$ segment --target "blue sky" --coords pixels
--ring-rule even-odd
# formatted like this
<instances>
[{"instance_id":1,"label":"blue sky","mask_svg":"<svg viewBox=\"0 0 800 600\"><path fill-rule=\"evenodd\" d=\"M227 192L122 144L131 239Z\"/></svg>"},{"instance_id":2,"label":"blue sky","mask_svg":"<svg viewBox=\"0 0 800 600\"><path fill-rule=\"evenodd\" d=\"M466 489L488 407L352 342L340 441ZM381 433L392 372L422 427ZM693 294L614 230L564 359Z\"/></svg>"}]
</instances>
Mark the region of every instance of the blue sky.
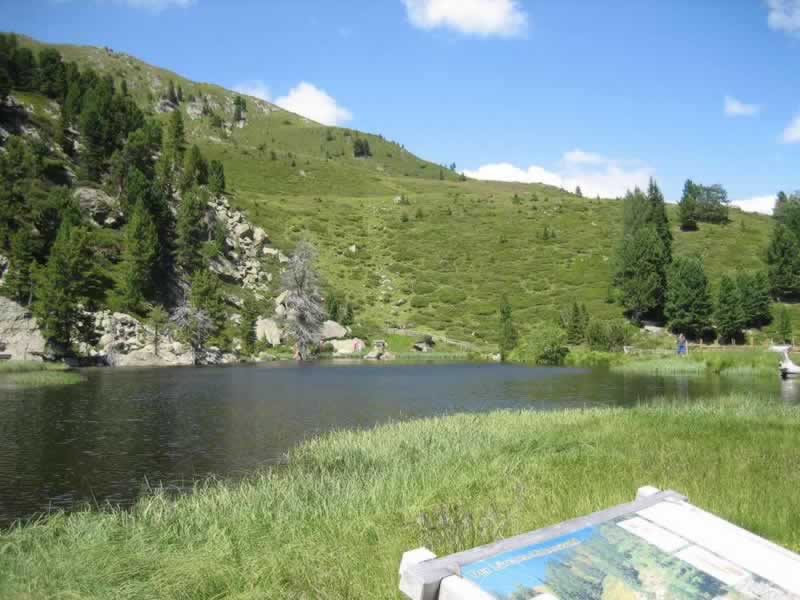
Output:
<instances>
[{"instance_id":1,"label":"blue sky","mask_svg":"<svg viewBox=\"0 0 800 600\"><path fill-rule=\"evenodd\" d=\"M776 190L799 188L797 163L800 152L800 0L611 0L604 2L577 0L0 0L0 29L19 31L47 41L111 46L194 79L249 90L313 118L386 135L427 159L446 164L453 162L473 176L538 181L573 187L580 184L585 193L613 195L654 175L670 200L678 199L684 179L724 184L733 200L746 200L750 207L768 208Z\"/></svg>"}]
</instances>

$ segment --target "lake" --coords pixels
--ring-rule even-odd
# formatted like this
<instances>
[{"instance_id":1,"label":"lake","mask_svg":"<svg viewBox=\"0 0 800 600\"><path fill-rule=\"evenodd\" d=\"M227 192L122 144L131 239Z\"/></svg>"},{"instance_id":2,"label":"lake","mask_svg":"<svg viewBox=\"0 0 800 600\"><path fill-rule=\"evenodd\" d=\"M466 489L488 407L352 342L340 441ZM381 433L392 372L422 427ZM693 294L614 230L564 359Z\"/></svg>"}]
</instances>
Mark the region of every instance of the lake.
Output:
<instances>
[{"instance_id":1,"label":"lake","mask_svg":"<svg viewBox=\"0 0 800 600\"><path fill-rule=\"evenodd\" d=\"M236 479L264 465L282 462L288 449L310 437L332 429L368 427L388 421L460 412L486 411L500 408L544 410L611 405L628 406L662 394L691 397L752 389L781 396L788 402L800 402L800 388L793 382L782 382L776 377L754 381L713 377L647 377L613 374L608 371L477 364L372 364L334 362L300 365L293 363L204 368L98 369L85 371L87 381L78 385L35 389L0 389L0 527L54 508L69 509L87 503L128 505L149 486L161 485L177 491L188 489L194 481L212 476Z\"/></svg>"}]
</instances>

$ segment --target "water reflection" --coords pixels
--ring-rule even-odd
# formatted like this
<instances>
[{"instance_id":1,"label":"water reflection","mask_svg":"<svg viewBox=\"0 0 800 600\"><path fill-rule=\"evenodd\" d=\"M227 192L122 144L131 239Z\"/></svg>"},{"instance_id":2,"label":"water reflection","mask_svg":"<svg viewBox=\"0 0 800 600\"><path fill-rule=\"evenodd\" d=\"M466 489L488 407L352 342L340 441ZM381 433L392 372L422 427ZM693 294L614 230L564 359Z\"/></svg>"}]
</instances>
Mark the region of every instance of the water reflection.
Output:
<instances>
[{"instance_id":1,"label":"water reflection","mask_svg":"<svg viewBox=\"0 0 800 600\"><path fill-rule=\"evenodd\" d=\"M264 464L280 461L290 447L320 432L340 428L366 427L385 421L467 411L483 411L501 408L547 410L608 405L633 405L663 394L690 399L701 395L756 389L795 403L800 395L800 384L770 379L752 384L730 378L620 376L601 371L535 368L499 365L312 365L276 364L256 367L89 370L87 382L75 386L35 390L0 390L0 524L55 507L70 508L81 502L129 504L146 485L167 485L180 489L206 476L238 477Z\"/></svg>"}]
</instances>

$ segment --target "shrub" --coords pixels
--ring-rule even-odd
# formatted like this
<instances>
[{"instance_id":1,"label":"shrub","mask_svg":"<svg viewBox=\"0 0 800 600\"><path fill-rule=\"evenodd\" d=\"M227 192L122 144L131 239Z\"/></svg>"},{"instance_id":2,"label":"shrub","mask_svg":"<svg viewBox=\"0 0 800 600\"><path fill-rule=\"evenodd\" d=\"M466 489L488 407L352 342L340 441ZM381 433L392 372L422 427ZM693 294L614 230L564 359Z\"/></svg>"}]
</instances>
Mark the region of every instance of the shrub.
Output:
<instances>
[{"instance_id":1,"label":"shrub","mask_svg":"<svg viewBox=\"0 0 800 600\"><path fill-rule=\"evenodd\" d=\"M566 345L566 335L563 329L553 325L541 327L525 338L520 346L512 353L511 358L518 361L536 363L534 364L553 366L563 365L569 351Z\"/></svg>"}]
</instances>

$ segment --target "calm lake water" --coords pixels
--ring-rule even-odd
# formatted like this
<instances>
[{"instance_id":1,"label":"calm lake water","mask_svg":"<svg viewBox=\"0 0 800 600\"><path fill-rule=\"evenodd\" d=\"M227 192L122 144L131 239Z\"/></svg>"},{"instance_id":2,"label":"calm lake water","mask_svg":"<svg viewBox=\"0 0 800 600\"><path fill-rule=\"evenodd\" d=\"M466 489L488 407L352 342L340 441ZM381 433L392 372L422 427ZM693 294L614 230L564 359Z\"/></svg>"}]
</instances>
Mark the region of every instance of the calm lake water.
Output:
<instances>
[{"instance_id":1,"label":"calm lake water","mask_svg":"<svg viewBox=\"0 0 800 600\"><path fill-rule=\"evenodd\" d=\"M411 365L337 364L298 365L291 363L232 367L88 370L86 383L72 386L26 390L0 389L0 526L55 508L72 508L85 502L128 505L148 486L161 485L178 490L190 487L193 481L211 476L235 479L263 465L282 461L287 450L310 436L333 429L367 427L387 421L467 411L474 412L503 408L545 410L603 405L631 405L662 394L696 397L704 394L756 389L784 397L787 402L800 402L800 387L776 378L751 382L738 379L620 376L601 370L554 369L499 365L415 364Z\"/></svg>"}]
</instances>

